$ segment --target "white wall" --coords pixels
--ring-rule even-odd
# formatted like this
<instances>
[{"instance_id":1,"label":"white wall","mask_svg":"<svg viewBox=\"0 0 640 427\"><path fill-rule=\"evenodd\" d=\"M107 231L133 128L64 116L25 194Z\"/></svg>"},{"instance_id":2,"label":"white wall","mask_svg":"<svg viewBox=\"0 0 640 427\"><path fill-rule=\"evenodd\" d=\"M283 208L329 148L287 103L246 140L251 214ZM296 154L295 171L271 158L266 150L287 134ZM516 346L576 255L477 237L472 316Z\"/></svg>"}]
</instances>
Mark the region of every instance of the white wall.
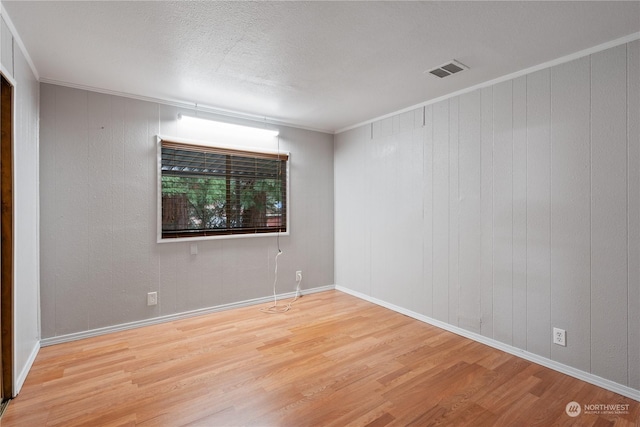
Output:
<instances>
[{"instance_id":1,"label":"white wall","mask_svg":"<svg viewBox=\"0 0 640 427\"><path fill-rule=\"evenodd\" d=\"M45 339L267 296L272 293L274 258L277 250L275 237L258 237L198 242L198 255L190 255L190 244L185 242L156 243L156 134L188 138L206 138L181 127L177 119L178 108L165 105L48 84L41 84L41 254L42 334ZM291 235L280 238L283 255L279 257L279 275L278 292L292 292L295 288L295 270L303 270L302 289L333 285L333 136L328 134L281 127L280 148L291 153ZM158 291L158 306L146 307L146 293Z\"/></svg>"},{"instance_id":2,"label":"white wall","mask_svg":"<svg viewBox=\"0 0 640 427\"><path fill-rule=\"evenodd\" d=\"M0 56L3 70L14 83L14 138L13 142L14 168L14 361L14 392L19 392L39 348L40 331L39 310L39 232L38 209L38 130L39 104L39 85L36 78L3 17L0 23L1 27Z\"/></svg>"},{"instance_id":3,"label":"white wall","mask_svg":"<svg viewBox=\"0 0 640 427\"><path fill-rule=\"evenodd\" d=\"M336 285L472 332L640 391L640 107L640 42L636 41L455 97L336 135L335 145L335 227ZM551 345L551 327L567 329L567 347Z\"/></svg>"}]
</instances>

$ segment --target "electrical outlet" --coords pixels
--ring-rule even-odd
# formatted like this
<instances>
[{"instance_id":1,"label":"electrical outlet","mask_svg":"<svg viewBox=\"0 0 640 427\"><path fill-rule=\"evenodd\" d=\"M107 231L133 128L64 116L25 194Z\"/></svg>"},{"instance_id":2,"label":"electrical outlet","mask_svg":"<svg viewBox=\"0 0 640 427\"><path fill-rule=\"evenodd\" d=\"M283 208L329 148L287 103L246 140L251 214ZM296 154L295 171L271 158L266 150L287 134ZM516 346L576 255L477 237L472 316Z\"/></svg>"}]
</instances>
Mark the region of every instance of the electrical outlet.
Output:
<instances>
[{"instance_id":1,"label":"electrical outlet","mask_svg":"<svg viewBox=\"0 0 640 427\"><path fill-rule=\"evenodd\" d=\"M152 306L157 305L158 299L158 297L157 292L149 292L147 295L147 304L148 306Z\"/></svg>"},{"instance_id":2,"label":"electrical outlet","mask_svg":"<svg viewBox=\"0 0 640 427\"><path fill-rule=\"evenodd\" d=\"M554 326L553 331L553 343L562 346L566 346L566 331L562 329L556 328Z\"/></svg>"},{"instance_id":3,"label":"electrical outlet","mask_svg":"<svg viewBox=\"0 0 640 427\"><path fill-rule=\"evenodd\" d=\"M301 271L296 271L296 282L300 282L302 279L302 271L300 270Z\"/></svg>"}]
</instances>

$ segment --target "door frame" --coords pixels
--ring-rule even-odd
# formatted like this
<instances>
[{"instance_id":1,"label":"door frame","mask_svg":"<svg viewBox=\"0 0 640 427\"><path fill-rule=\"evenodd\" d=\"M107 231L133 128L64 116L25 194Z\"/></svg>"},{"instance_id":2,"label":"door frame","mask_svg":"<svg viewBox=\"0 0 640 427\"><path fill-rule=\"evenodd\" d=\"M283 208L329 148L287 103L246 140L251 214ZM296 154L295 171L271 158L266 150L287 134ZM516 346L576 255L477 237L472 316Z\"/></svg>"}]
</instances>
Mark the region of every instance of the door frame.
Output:
<instances>
[{"instance_id":1,"label":"door frame","mask_svg":"<svg viewBox=\"0 0 640 427\"><path fill-rule=\"evenodd\" d=\"M13 216L14 204L13 151L15 124L15 81L0 68L1 87L0 96L1 101L0 116L0 261L1 268L0 277L0 328L1 400L6 401L14 397L14 308L14 220Z\"/></svg>"}]
</instances>

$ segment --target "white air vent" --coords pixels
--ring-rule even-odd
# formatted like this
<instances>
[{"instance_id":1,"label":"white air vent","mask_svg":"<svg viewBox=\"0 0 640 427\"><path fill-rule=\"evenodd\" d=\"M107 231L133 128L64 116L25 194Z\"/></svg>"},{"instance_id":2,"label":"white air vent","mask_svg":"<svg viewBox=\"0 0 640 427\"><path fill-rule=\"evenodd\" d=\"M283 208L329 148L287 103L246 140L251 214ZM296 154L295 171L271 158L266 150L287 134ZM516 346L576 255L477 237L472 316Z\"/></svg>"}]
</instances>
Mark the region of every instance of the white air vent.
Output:
<instances>
[{"instance_id":1,"label":"white air vent","mask_svg":"<svg viewBox=\"0 0 640 427\"><path fill-rule=\"evenodd\" d=\"M452 60L436 68L426 71L429 73L440 78L443 78L470 68L455 60Z\"/></svg>"}]
</instances>

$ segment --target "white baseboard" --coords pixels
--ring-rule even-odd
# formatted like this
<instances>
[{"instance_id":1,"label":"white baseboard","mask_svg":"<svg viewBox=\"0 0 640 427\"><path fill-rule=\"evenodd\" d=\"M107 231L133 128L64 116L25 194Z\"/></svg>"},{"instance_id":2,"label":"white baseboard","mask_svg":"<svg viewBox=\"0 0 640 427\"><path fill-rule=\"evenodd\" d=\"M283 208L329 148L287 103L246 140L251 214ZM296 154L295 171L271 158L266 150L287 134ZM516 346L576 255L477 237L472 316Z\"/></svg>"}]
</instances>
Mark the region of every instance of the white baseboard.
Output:
<instances>
[{"instance_id":1,"label":"white baseboard","mask_svg":"<svg viewBox=\"0 0 640 427\"><path fill-rule=\"evenodd\" d=\"M259 304L266 303L273 300L273 295L263 297L210 307L137 321L85 331L41 339L40 344L43 347L93 337L115 332L168 322L191 317ZM309 289L302 289L301 294L306 295L335 289L335 285L328 285ZM295 292L289 292L276 295L279 300L295 297Z\"/></svg>"},{"instance_id":2,"label":"white baseboard","mask_svg":"<svg viewBox=\"0 0 640 427\"><path fill-rule=\"evenodd\" d=\"M31 352L27 361L19 373L15 377L14 386L13 384L14 395L13 397L17 396L20 391L35 360L40 349L40 342L36 341L35 345Z\"/></svg>"},{"instance_id":3,"label":"white baseboard","mask_svg":"<svg viewBox=\"0 0 640 427\"><path fill-rule=\"evenodd\" d=\"M503 343L494 339L489 338L426 316L367 295L338 285L334 289L348 294L386 308L464 337L538 364L597 386L611 391L640 402L640 391L615 382L552 360L538 355Z\"/></svg>"}]
</instances>

